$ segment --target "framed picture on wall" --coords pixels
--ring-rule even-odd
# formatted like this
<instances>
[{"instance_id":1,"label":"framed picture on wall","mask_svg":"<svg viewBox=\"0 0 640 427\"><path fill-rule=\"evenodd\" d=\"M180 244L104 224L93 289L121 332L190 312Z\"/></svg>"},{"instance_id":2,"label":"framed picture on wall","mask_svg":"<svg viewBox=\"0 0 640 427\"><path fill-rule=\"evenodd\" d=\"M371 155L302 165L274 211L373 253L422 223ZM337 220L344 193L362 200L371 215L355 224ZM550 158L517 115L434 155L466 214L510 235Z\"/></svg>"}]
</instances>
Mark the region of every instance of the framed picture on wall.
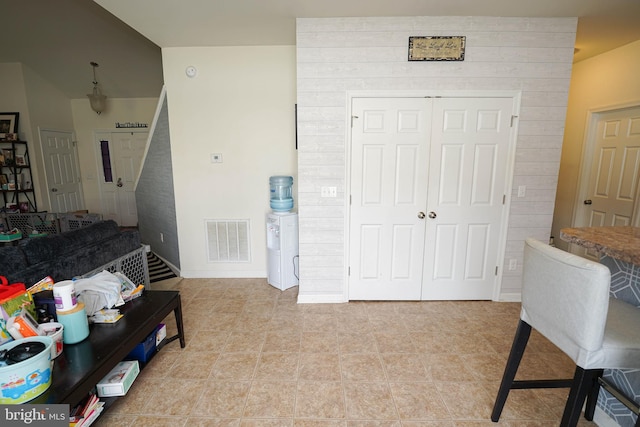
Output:
<instances>
[{"instance_id":1,"label":"framed picture on wall","mask_svg":"<svg viewBox=\"0 0 640 427\"><path fill-rule=\"evenodd\" d=\"M16 166L27 166L26 159L24 155L20 155L16 154L15 157L15 162Z\"/></svg>"},{"instance_id":2,"label":"framed picture on wall","mask_svg":"<svg viewBox=\"0 0 640 427\"><path fill-rule=\"evenodd\" d=\"M17 134L18 130L19 113L15 112L11 112L9 113L0 113L0 139L7 139L7 134Z\"/></svg>"},{"instance_id":3,"label":"framed picture on wall","mask_svg":"<svg viewBox=\"0 0 640 427\"><path fill-rule=\"evenodd\" d=\"M409 38L409 61L464 61L465 52L466 36L415 36Z\"/></svg>"}]
</instances>

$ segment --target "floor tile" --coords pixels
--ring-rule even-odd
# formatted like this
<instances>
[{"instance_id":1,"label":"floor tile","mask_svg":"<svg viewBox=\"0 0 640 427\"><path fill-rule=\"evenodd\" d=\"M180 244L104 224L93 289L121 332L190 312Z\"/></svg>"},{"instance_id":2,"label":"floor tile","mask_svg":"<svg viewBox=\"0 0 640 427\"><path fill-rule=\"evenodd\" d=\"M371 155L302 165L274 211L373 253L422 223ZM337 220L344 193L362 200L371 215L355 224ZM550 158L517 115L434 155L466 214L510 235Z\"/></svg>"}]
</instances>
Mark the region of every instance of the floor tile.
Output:
<instances>
[{"instance_id":1,"label":"floor tile","mask_svg":"<svg viewBox=\"0 0 640 427\"><path fill-rule=\"evenodd\" d=\"M168 344L148 363L125 396L116 400L95 426L298 427L546 427L559 424L567 394L563 389L514 390L510 393L499 423L492 423L489 418L518 320L521 304L483 301L368 302L359 301L341 304L297 304L297 286L282 292L267 284L264 279L183 279L174 285L181 290L185 320L187 346L182 350L177 341ZM559 378L572 376L574 367L571 361L535 330L518 375L522 379L540 376ZM170 315L164 321L170 334L176 331L175 322ZM593 427L594 423L581 419L579 427Z\"/></svg>"}]
</instances>

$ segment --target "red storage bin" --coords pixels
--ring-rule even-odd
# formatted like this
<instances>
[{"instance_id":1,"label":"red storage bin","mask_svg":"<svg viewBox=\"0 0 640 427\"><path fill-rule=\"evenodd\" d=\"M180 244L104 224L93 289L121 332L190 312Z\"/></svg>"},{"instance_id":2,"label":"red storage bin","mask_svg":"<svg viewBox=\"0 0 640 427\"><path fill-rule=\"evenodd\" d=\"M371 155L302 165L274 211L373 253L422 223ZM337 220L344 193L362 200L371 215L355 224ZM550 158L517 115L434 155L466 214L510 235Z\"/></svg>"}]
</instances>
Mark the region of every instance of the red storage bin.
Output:
<instances>
[{"instance_id":1,"label":"red storage bin","mask_svg":"<svg viewBox=\"0 0 640 427\"><path fill-rule=\"evenodd\" d=\"M0 304L1 304L18 295L22 293L26 292L26 287L24 283L20 283L8 284L6 277L0 275Z\"/></svg>"}]
</instances>

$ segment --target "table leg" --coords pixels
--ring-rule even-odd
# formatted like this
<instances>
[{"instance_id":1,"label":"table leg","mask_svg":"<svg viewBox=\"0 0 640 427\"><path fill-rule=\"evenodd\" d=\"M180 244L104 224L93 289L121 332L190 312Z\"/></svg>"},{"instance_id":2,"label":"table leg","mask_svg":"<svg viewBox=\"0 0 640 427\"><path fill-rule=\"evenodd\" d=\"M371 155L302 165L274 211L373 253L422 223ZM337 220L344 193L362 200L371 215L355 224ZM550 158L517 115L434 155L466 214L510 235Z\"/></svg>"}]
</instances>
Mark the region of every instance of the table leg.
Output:
<instances>
[{"instance_id":1,"label":"table leg","mask_svg":"<svg viewBox=\"0 0 640 427\"><path fill-rule=\"evenodd\" d=\"M181 302L180 295L178 295L178 302L176 307L174 311L178 333L178 335L180 342L181 348L185 348L186 344L185 342L183 322Z\"/></svg>"}]
</instances>

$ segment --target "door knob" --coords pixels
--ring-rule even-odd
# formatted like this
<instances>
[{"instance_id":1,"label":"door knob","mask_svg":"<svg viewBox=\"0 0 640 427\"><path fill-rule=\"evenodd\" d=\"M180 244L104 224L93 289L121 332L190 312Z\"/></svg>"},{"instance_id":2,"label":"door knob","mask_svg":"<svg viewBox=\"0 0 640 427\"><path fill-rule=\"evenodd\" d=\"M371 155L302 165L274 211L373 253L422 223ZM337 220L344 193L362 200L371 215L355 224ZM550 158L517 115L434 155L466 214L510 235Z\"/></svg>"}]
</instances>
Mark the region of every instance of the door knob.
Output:
<instances>
[{"instance_id":1,"label":"door knob","mask_svg":"<svg viewBox=\"0 0 640 427\"><path fill-rule=\"evenodd\" d=\"M585 199L583 203L586 205L590 205L592 204L592 200L588 199L586 201Z\"/></svg>"},{"instance_id":2,"label":"door knob","mask_svg":"<svg viewBox=\"0 0 640 427\"><path fill-rule=\"evenodd\" d=\"M435 219L437 216L435 212L431 211L428 215L430 219Z\"/></svg>"},{"instance_id":3,"label":"door knob","mask_svg":"<svg viewBox=\"0 0 640 427\"><path fill-rule=\"evenodd\" d=\"M122 180L123 179L119 178L118 177L117 184L116 183L117 187L122 187L123 185Z\"/></svg>"},{"instance_id":4,"label":"door knob","mask_svg":"<svg viewBox=\"0 0 640 427\"><path fill-rule=\"evenodd\" d=\"M419 219L424 219L425 217L425 213L423 212L419 212L417 215Z\"/></svg>"},{"instance_id":5,"label":"door knob","mask_svg":"<svg viewBox=\"0 0 640 427\"><path fill-rule=\"evenodd\" d=\"M59 190L56 188L51 188L51 192L56 192Z\"/></svg>"}]
</instances>

